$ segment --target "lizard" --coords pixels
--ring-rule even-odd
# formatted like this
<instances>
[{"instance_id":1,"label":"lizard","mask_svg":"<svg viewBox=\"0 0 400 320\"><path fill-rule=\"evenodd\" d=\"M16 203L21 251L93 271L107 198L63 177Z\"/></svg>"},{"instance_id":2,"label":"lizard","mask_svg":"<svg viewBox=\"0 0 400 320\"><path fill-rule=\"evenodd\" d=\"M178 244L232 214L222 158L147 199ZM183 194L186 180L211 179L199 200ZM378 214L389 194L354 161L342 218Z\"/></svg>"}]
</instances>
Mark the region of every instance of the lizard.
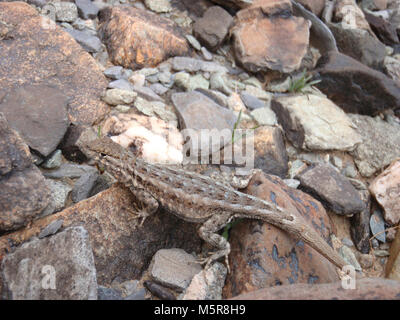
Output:
<instances>
[{"instance_id":1,"label":"lizard","mask_svg":"<svg viewBox=\"0 0 400 320\"><path fill-rule=\"evenodd\" d=\"M271 224L287 232L296 238L302 240L340 269L339 274L344 266L349 265L344 260L313 228L309 226L301 216L290 212L273 203L248 194L243 193L227 185L201 174L166 165L148 162L118 144L108 137L104 136L90 141L80 142L81 150L98 165L112 175L132 192L142 205L142 210L136 214L142 218L141 226L149 215L155 213L160 206L185 221L201 224L198 230L199 237L218 250L204 260L205 268L209 267L212 262L224 257L229 270L228 257L230 250L230 243L218 232L234 219L239 218L257 219Z\"/></svg>"}]
</instances>

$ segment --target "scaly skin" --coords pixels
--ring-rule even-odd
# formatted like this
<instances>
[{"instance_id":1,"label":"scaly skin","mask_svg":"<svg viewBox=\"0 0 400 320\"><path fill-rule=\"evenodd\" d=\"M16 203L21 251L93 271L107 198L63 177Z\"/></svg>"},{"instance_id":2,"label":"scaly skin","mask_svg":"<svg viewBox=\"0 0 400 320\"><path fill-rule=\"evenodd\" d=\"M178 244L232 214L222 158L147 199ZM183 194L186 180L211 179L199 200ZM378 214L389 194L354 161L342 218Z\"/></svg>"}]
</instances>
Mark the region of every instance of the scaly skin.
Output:
<instances>
[{"instance_id":1,"label":"scaly skin","mask_svg":"<svg viewBox=\"0 0 400 320\"><path fill-rule=\"evenodd\" d=\"M230 252L230 246L226 239L216 232L224 227L235 218L246 218L262 220L275 226L304 241L341 270L347 264L337 252L330 247L326 241L299 216L286 211L275 204L247 194L242 193L230 187L203 175L163 165L152 164L136 157L128 151L108 138L104 137L84 144L83 148L85 153L123 184L130 189L143 204L144 210L138 214L143 218L142 224L146 217L156 211L159 205L183 220L202 224L198 230L200 237L205 241L219 250L208 258L206 268L212 262L224 256L226 260Z\"/></svg>"}]
</instances>

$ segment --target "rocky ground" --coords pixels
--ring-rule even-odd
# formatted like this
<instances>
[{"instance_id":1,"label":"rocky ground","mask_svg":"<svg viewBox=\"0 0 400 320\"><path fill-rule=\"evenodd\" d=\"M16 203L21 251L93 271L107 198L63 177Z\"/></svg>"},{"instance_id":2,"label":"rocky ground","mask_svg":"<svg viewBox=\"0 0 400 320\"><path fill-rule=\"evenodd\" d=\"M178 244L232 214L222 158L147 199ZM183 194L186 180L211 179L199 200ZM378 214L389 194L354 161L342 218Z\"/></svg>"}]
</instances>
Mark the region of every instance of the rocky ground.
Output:
<instances>
[{"instance_id":1,"label":"rocky ground","mask_svg":"<svg viewBox=\"0 0 400 320\"><path fill-rule=\"evenodd\" d=\"M177 299L398 299L400 292L400 232L396 232L400 216L400 2L396 0L196 0L94 0L4 2L0 1L0 297L4 299L100 299L104 300ZM105 135L149 161L159 161L180 165L183 161L185 129L251 129L252 134L241 138L254 143L255 167L261 170L242 191L273 202L301 216L355 268L359 277L356 290L342 290L335 267L307 245L269 224L246 220L233 224L228 235L231 246L229 273L221 260L205 271L198 261L212 251L198 238L195 224L184 222L161 209L141 226L132 213L140 209L132 194L105 172L98 170L79 148L79 137L89 129ZM221 178L238 174L240 169L225 165L190 165L185 168Z\"/></svg>"}]
</instances>

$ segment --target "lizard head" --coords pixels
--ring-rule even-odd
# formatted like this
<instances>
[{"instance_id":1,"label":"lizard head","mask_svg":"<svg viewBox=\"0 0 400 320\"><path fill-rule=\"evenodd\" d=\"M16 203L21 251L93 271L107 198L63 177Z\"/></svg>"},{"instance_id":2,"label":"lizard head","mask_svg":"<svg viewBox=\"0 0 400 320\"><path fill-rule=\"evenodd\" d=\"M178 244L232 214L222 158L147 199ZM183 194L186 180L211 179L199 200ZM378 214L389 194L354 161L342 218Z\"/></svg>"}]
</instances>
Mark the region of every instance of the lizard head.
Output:
<instances>
[{"instance_id":1,"label":"lizard head","mask_svg":"<svg viewBox=\"0 0 400 320\"><path fill-rule=\"evenodd\" d=\"M87 131L82 134L77 143L80 148L85 154L89 158L103 158L107 156L115 159L126 160L131 156L130 152L115 142L110 138L106 136L100 138L95 134L91 131Z\"/></svg>"},{"instance_id":2,"label":"lizard head","mask_svg":"<svg viewBox=\"0 0 400 320\"><path fill-rule=\"evenodd\" d=\"M129 151L125 149L120 145L118 144L108 137L103 137L94 140L88 143L88 146L87 146L90 151L95 152L98 156L103 157L108 156L112 157L116 159L125 160L129 157Z\"/></svg>"}]
</instances>

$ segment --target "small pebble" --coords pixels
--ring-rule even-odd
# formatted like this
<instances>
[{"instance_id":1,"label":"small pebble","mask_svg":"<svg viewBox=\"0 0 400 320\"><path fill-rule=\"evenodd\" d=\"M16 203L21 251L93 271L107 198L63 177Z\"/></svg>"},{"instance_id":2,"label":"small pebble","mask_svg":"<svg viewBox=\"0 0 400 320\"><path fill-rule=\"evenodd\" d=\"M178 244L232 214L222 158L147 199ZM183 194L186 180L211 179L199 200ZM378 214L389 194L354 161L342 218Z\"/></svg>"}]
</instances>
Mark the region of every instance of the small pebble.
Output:
<instances>
[{"instance_id":1,"label":"small pebble","mask_svg":"<svg viewBox=\"0 0 400 320\"><path fill-rule=\"evenodd\" d=\"M371 240L373 250L374 249L378 249L379 247L379 242L378 240L374 238L374 239Z\"/></svg>"},{"instance_id":2,"label":"small pebble","mask_svg":"<svg viewBox=\"0 0 400 320\"><path fill-rule=\"evenodd\" d=\"M75 183L75 184L71 193L71 198L74 203L76 203L85 199L89 197L90 192L92 189L98 177L99 176L97 172L93 172L89 173L86 173L81 176Z\"/></svg>"},{"instance_id":3,"label":"small pebble","mask_svg":"<svg viewBox=\"0 0 400 320\"><path fill-rule=\"evenodd\" d=\"M362 269L354 254L352 250L346 246L342 246L339 250L340 255L342 256L345 261L354 267L356 271L362 271Z\"/></svg>"},{"instance_id":4,"label":"small pebble","mask_svg":"<svg viewBox=\"0 0 400 320\"><path fill-rule=\"evenodd\" d=\"M265 103L256 97L247 93L244 91L240 95L243 102L246 106L248 109L253 110L265 107L266 106Z\"/></svg>"},{"instance_id":5,"label":"small pebble","mask_svg":"<svg viewBox=\"0 0 400 320\"><path fill-rule=\"evenodd\" d=\"M346 166L343 172L343 174L347 177L351 178L355 178L357 175L357 171L355 167L351 164L350 164Z\"/></svg>"},{"instance_id":6,"label":"small pebble","mask_svg":"<svg viewBox=\"0 0 400 320\"><path fill-rule=\"evenodd\" d=\"M201 49L201 46L199 42L196 38L191 35L186 35L186 38L192 47L198 51L202 50Z\"/></svg>"},{"instance_id":7,"label":"small pebble","mask_svg":"<svg viewBox=\"0 0 400 320\"><path fill-rule=\"evenodd\" d=\"M289 157L294 157L296 156L298 152L297 152L296 148L295 148L292 146L288 146L286 149L286 151Z\"/></svg>"},{"instance_id":8,"label":"small pebble","mask_svg":"<svg viewBox=\"0 0 400 320\"><path fill-rule=\"evenodd\" d=\"M307 168L307 164L300 160L296 160L294 161L293 161L289 170L289 177L292 179L301 172Z\"/></svg>"},{"instance_id":9,"label":"small pebble","mask_svg":"<svg viewBox=\"0 0 400 320\"><path fill-rule=\"evenodd\" d=\"M112 288L102 287L104 286L99 286L98 289L98 300L122 300L121 292L118 290Z\"/></svg>"},{"instance_id":10,"label":"small pebble","mask_svg":"<svg viewBox=\"0 0 400 320\"><path fill-rule=\"evenodd\" d=\"M385 257L389 256L389 252L386 250L374 250L374 255L378 257Z\"/></svg>"},{"instance_id":11,"label":"small pebble","mask_svg":"<svg viewBox=\"0 0 400 320\"><path fill-rule=\"evenodd\" d=\"M163 84L167 84L171 82L172 78L172 74L168 71L164 71L164 72L159 73L158 78L159 82L161 82Z\"/></svg>"},{"instance_id":12,"label":"small pebble","mask_svg":"<svg viewBox=\"0 0 400 320\"><path fill-rule=\"evenodd\" d=\"M39 239L55 234L62 226L64 221L63 219L58 219L52 222L43 229L38 236Z\"/></svg>"},{"instance_id":13,"label":"small pebble","mask_svg":"<svg viewBox=\"0 0 400 320\"><path fill-rule=\"evenodd\" d=\"M130 109L131 111L131 107L128 105L117 105L114 109L119 112L122 113L127 113Z\"/></svg>"},{"instance_id":14,"label":"small pebble","mask_svg":"<svg viewBox=\"0 0 400 320\"><path fill-rule=\"evenodd\" d=\"M41 166L46 169L53 169L58 168L61 166L62 162L62 151L58 149L46 160L45 161Z\"/></svg>"},{"instance_id":15,"label":"small pebble","mask_svg":"<svg viewBox=\"0 0 400 320\"><path fill-rule=\"evenodd\" d=\"M146 281L145 280L144 285L151 293L157 297L162 300L176 300L176 299L175 295L171 292L171 290L164 287L152 281Z\"/></svg>"},{"instance_id":16,"label":"small pebble","mask_svg":"<svg viewBox=\"0 0 400 320\"><path fill-rule=\"evenodd\" d=\"M380 245L380 249L385 250L389 250L390 248L390 244L386 242L387 243L383 243Z\"/></svg>"},{"instance_id":17,"label":"small pebble","mask_svg":"<svg viewBox=\"0 0 400 320\"><path fill-rule=\"evenodd\" d=\"M336 156L333 156L332 159L332 164L336 166L338 169L342 169L343 163L342 159Z\"/></svg>"},{"instance_id":18,"label":"small pebble","mask_svg":"<svg viewBox=\"0 0 400 320\"><path fill-rule=\"evenodd\" d=\"M361 181L357 179L352 178L348 178L348 179L354 187L358 190L367 190L367 186Z\"/></svg>"},{"instance_id":19,"label":"small pebble","mask_svg":"<svg viewBox=\"0 0 400 320\"><path fill-rule=\"evenodd\" d=\"M342 241L343 244L349 247L353 247L354 245L354 244L351 239L347 238L343 238Z\"/></svg>"},{"instance_id":20,"label":"small pebble","mask_svg":"<svg viewBox=\"0 0 400 320\"><path fill-rule=\"evenodd\" d=\"M372 234L372 235L376 237L374 238L382 242L386 242L385 226L385 222L382 215L380 211L376 210L375 210L370 219L370 226Z\"/></svg>"},{"instance_id":21,"label":"small pebble","mask_svg":"<svg viewBox=\"0 0 400 320\"><path fill-rule=\"evenodd\" d=\"M285 184L292 188L297 189L300 184L300 181L295 179L285 179L283 180Z\"/></svg>"},{"instance_id":22,"label":"small pebble","mask_svg":"<svg viewBox=\"0 0 400 320\"><path fill-rule=\"evenodd\" d=\"M114 66L109 68L108 68L103 72L105 76L113 80L118 80L123 78L123 67L119 66Z\"/></svg>"},{"instance_id":23,"label":"small pebble","mask_svg":"<svg viewBox=\"0 0 400 320\"><path fill-rule=\"evenodd\" d=\"M145 81L146 79L145 75L137 73L134 73L130 78L129 76L129 80L133 85L138 86L143 86L145 85Z\"/></svg>"},{"instance_id":24,"label":"small pebble","mask_svg":"<svg viewBox=\"0 0 400 320\"><path fill-rule=\"evenodd\" d=\"M210 61L213 59L213 55L204 47L203 48L202 46L201 51L205 60Z\"/></svg>"},{"instance_id":25,"label":"small pebble","mask_svg":"<svg viewBox=\"0 0 400 320\"><path fill-rule=\"evenodd\" d=\"M159 83L155 83L150 86L150 90L151 88L156 94L161 95L165 94L168 90L168 88L163 85Z\"/></svg>"},{"instance_id":26,"label":"small pebble","mask_svg":"<svg viewBox=\"0 0 400 320\"><path fill-rule=\"evenodd\" d=\"M363 269L368 269L372 267L373 265L374 260L374 256L370 254L359 254L358 256L358 260Z\"/></svg>"},{"instance_id":27,"label":"small pebble","mask_svg":"<svg viewBox=\"0 0 400 320\"><path fill-rule=\"evenodd\" d=\"M122 300L145 300L145 296L146 292L145 288L142 288L137 291L129 295Z\"/></svg>"}]
</instances>

